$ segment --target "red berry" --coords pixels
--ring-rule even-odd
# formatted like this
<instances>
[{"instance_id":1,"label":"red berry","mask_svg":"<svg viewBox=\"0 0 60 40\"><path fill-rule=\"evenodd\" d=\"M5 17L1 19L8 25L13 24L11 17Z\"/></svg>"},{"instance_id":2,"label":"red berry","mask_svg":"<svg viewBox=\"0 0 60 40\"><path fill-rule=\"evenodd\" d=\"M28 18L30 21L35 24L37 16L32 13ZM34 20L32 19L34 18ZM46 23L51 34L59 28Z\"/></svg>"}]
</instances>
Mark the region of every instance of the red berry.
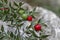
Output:
<instances>
[{"instance_id":1,"label":"red berry","mask_svg":"<svg viewBox=\"0 0 60 40\"><path fill-rule=\"evenodd\" d=\"M0 8L0 10L7 10L9 8Z\"/></svg>"},{"instance_id":2,"label":"red berry","mask_svg":"<svg viewBox=\"0 0 60 40\"><path fill-rule=\"evenodd\" d=\"M32 16L28 16L27 19L28 21L32 21Z\"/></svg>"},{"instance_id":3,"label":"red berry","mask_svg":"<svg viewBox=\"0 0 60 40\"><path fill-rule=\"evenodd\" d=\"M4 8L0 8L0 10L4 10Z\"/></svg>"},{"instance_id":4,"label":"red berry","mask_svg":"<svg viewBox=\"0 0 60 40\"><path fill-rule=\"evenodd\" d=\"M4 10L7 10L9 8L4 8Z\"/></svg>"},{"instance_id":5,"label":"red berry","mask_svg":"<svg viewBox=\"0 0 60 40\"><path fill-rule=\"evenodd\" d=\"M41 29L41 25L40 24L36 24L34 27L34 28L36 31L40 31Z\"/></svg>"}]
</instances>

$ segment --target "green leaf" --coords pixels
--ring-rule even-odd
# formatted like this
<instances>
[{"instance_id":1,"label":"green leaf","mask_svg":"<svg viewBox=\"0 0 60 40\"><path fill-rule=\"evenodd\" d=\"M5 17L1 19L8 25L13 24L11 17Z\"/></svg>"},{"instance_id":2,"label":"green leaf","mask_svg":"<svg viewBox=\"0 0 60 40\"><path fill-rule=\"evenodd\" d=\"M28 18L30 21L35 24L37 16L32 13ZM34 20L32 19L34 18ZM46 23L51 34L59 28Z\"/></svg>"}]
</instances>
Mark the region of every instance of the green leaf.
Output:
<instances>
[{"instance_id":1,"label":"green leaf","mask_svg":"<svg viewBox=\"0 0 60 40\"><path fill-rule=\"evenodd\" d=\"M4 29L3 25L2 24L1 30L3 33Z\"/></svg>"},{"instance_id":2,"label":"green leaf","mask_svg":"<svg viewBox=\"0 0 60 40\"><path fill-rule=\"evenodd\" d=\"M7 31L8 36L10 33L10 31Z\"/></svg>"},{"instance_id":3,"label":"green leaf","mask_svg":"<svg viewBox=\"0 0 60 40\"><path fill-rule=\"evenodd\" d=\"M18 9L11 6L11 10L12 8L14 12L16 10Z\"/></svg>"},{"instance_id":4,"label":"green leaf","mask_svg":"<svg viewBox=\"0 0 60 40\"><path fill-rule=\"evenodd\" d=\"M3 3L0 2L0 7L3 7Z\"/></svg>"},{"instance_id":5,"label":"green leaf","mask_svg":"<svg viewBox=\"0 0 60 40\"><path fill-rule=\"evenodd\" d=\"M41 24L46 27L47 27L47 24L43 23Z\"/></svg>"},{"instance_id":6,"label":"green leaf","mask_svg":"<svg viewBox=\"0 0 60 40\"><path fill-rule=\"evenodd\" d=\"M8 14L9 12L9 10L4 10L4 14Z\"/></svg>"},{"instance_id":7,"label":"green leaf","mask_svg":"<svg viewBox=\"0 0 60 40\"><path fill-rule=\"evenodd\" d=\"M33 10L33 13L36 9L35 7Z\"/></svg>"},{"instance_id":8,"label":"green leaf","mask_svg":"<svg viewBox=\"0 0 60 40\"><path fill-rule=\"evenodd\" d=\"M27 29L31 28L33 25L33 21L28 28L27 26Z\"/></svg>"},{"instance_id":9,"label":"green leaf","mask_svg":"<svg viewBox=\"0 0 60 40\"><path fill-rule=\"evenodd\" d=\"M48 37L50 35L41 35L40 39L41 37L43 39Z\"/></svg>"},{"instance_id":10,"label":"green leaf","mask_svg":"<svg viewBox=\"0 0 60 40\"><path fill-rule=\"evenodd\" d=\"M2 36L1 38L0 36L0 40L1 40L6 36Z\"/></svg>"},{"instance_id":11,"label":"green leaf","mask_svg":"<svg viewBox=\"0 0 60 40\"><path fill-rule=\"evenodd\" d=\"M9 2L9 7L11 7L11 2Z\"/></svg>"},{"instance_id":12,"label":"green leaf","mask_svg":"<svg viewBox=\"0 0 60 40\"><path fill-rule=\"evenodd\" d=\"M6 0L3 1L7 4L9 2Z\"/></svg>"},{"instance_id":13,"label":"green leaf","mask_svg":"<svg viewBox=\"0 0 60 40\"><path fill-rule=\"evenodd\" d=\"M12 7L11 3L10 1L9 6L9 7L14 10L11 11L18 10L16 8Z\"/></svg>"},{"instance_id":14,"label":"green leaf","mask_svg":"<svg viewBox=\"0 0 60 40\"><path fill-rule=\"evenodd\" d=\"M23 4L21 1L19 4L20 8Z\"/></svg>"},{"instance_id":15,"label":"green leaf","mask_svg":"<svg viewBox=\"0 0 60 40\"><path fill-rule=\"evenodd\" d=\"M35 16L33 15L32 16L35 20Z\"/></svg>"},{"instance_id":16,"label":"green leaf","mask_svg":"<svg viewBox=\"0 0 60 40\"><path fill-rule=\"evenodd\" d=\"M28 30L24 32L27 34L31 34L31 32L29 30L28 28Z\"/></svg>"},{"instance_id":17,"label":"green leaf","mask_svg":"<svg viewBox=\"0 0 60 40\"><path fill-rule=\"evenodd\" d=\"M13 17L16 18L17 16L18 15L14 14Z\"/></svg>"},{"instance_id":18,"label":"green leaf","mask_svg":"<svg viewBox=\"0 0 60 40\"><path fill-rule=\"evenodd\" d=\"M19 40L20 37L17 35L16 40Z\"/></svg>"},{"instance_id":19,"label":"green leaf","mask_svg":"<svg viewBox=\"0 0 60 40\"><path fill-rule=\"evenodd\" d=\"M15 36L14 35L11 31L10 36L11 37Z\"/></svg>"},{"instance_id":20,"label":"green leaf","mask_svg":"<svg viewBox=\"0 0 60 40\"><path fill-rule=\"evenodd\" d=\"M23 23L17 22L17 26L20 27L25 23Z\"/></svg>"},{"instance_id":21,"label":"green leaf","mask_svg":"<svg viewBox=\"0 0 60 40\"><path fill-rule=\"evenodd\" d=\"M2 0L1 0L2 2L4 1Z\"/></svg>"},{"instance_id":22,"label":"green leaf","mask_svg":"<svg viewBox=\"0 0 60 40\"><path fill-rule=\"evenodd\" d=\"M39 24L41 21L41 19L39 19L38 22Z\"/></svg>"},{"instance_id":23,"label":"green leaf","mask_svg":"<svg viewBox=\"0 0 60 40\"><path fill-rule=\"evenodd\" d=\"M18 7L19 5L15 2L14 1L14 5Z\"/></svg>"},{"instance_id":24,"label":"green leaf","mask_svg":"<svg viewBox=\"0 0 60 40\"><path fill-rule=\"evenodd\" d=\"M28 29L32 27L32 23L29 27L26 28Z\"/></svg>"},{"instance_id":25,"label":"green leaf","mask_svg":"<svg viewBox=\"0 0 60 40\"><path fill-rule=\"evenodd\" d=\"M30 30L30 31L32 34L32 36L39 38L35 33L34 31Z\"/></svg>"},{"instance_id":26,"label":"green leaf","mask_svg":"<svg viewBox=\"0 0 60 40\"><path fill-rule=\"evenodd\" d=\"M15 34L17 34L17 30L15 30Z\"/></svg>"},{"instance_id":27,"label":"green leaf","mask_svg":"<svg viewBox=\"0 0 60 40\"><path fill-rule=\"evenodd\" d=\"M6 16L5 14L2 18L3 22L4 20L5 22Z\"/></svg>"}]
</instances>

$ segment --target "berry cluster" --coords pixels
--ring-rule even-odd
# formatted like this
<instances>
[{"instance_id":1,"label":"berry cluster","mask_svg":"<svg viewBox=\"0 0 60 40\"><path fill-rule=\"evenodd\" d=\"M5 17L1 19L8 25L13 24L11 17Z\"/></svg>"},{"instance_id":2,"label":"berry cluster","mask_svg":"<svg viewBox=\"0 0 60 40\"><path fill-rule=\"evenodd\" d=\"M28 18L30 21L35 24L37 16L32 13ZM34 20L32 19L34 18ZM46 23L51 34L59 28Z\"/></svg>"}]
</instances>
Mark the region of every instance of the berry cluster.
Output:
<instances>
[{"instance_id":1,"label":"berry cluster","mask_svg":"<svg viewBox=\"0 0 60 40\"><path fill-rule=\"evenodd\" d=\"M7 5L6 2L8 3L8 1L7 0L4 0L5 1L1 0L0 2L2 2L2 4L0 3L0 20L2 20L3 22L7 22L8 23L10 22L10 24L7 25L10 28L11 27L11 29L15 30L13 28L16 28L15 32L10 31L10 29L7 31L7 34L5 32L4 26L2 25L2 27L1 27L0 38L1 40L5 40L5 38L7 38L7 40L21 40L21 39L24 39L24 40L41 40L49 36L49 35L45 35L45 34L43 34L43 32L44 31L42 26L46 26L44 23L41 22L40 18L39 20L35 20L36 18L35 17L36 15L35 14L38 14L35 12L35 8L31 11L26 10L21 7L24 3L20 2L17 4L16 2L13 3L14 5L13 7L12 4L9 2L9 5L8 6L4 6ZM26 22L27 20L30 25L28 25L26 26L24 25L24 22ZM20 34L20 28L22 28L21 32L23 31L24 33L22 33L22 35ZM22 38L24 34L26 34L26 37L25 38ZM39 33L39 36L38 35L36 35L36 33ZM3 3L5 3L4 5L2 5ZM17 34L16 36L15 34ZM16 6L14 7L14 6ZM30 29L30 28L32 28ZM25 29L27 29L25 30ZM31 29L33 29L31 30ZM30 35L30 34L32 34ZM31 23L31 24L30 23ZM21 38L20 38L21 37ZM9 39L8 39L9 38Z\"/></svg>"},{"instance_id":2,"label":"berry cluster","mask_svg":"<svg viewBox=\"0 0 60 40\"><path fill-rule=\"evenodd\" d=\"M25 14L25 11L23 10L19 10L19 14L21 14L23 19L25 19L29 21L32 21L33 17L30 15ZM37 31L41 30L41 26L38 22L36 25L35 23L34 29Z\"/></svg>"}]
</instances>

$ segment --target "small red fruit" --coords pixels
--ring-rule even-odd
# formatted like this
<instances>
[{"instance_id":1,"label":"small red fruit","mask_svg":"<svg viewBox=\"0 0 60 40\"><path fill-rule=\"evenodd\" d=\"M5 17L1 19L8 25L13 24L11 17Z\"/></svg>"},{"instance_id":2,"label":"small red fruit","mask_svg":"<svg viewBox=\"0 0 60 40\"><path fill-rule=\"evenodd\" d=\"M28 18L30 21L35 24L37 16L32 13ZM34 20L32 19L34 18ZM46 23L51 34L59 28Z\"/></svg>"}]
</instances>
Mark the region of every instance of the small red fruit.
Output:
<instances>
[{"instance_id":1,"label":"small red fruit","mask_svg":"<svg viewBox=\"0 0 60 40\"><path fill-rule=\"evenodd\" d=\"M32 21L32 16L28 16L27 19L28 21Z\"/></svg>"},{"instance_id":2,"label":"small red fruit","mask_svg":"<svg viewBox=\"0 0 60 40\"><path fill-rule=\"evenodd\" d=\"M41 25L40 24L36 24L34 27L34 28L36 31L40 31L41 29Z\"/></svg>"},{"instance_id":3,"label":"small red fruit","mask_svg":"<svg viewBox=\"0 0 60 40\"><path fill-rule=\"evenodd\" d=\"M4 10L8 10L8 8L4 8Z\"/></svg>"},{"instance_id":4,"label":"small red fruit","mask_svg":"<svg viewBox=\"0 0 60 40\"><path fill-rule=\"evenodd\" d=\"M0 8L0 10L4 10L4 8Z\"/></svg>"},{"instance_id":5,"label":"small red fruit","mask_svg":"<svg viewBox=\"0 0 60 40\"><path fill-rule=\"evenodd\" d=\"M7 10L9 8L0 8L0 10Z\"/></svg>"}]
</instances>

